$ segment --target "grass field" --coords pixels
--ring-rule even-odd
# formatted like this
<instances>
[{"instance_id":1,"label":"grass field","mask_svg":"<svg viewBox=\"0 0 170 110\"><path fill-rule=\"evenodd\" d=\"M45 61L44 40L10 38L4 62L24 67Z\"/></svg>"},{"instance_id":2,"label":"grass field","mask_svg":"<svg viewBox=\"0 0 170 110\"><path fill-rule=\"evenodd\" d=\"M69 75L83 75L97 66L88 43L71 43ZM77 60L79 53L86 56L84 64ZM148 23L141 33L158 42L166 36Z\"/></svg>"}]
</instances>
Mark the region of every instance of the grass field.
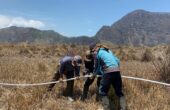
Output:
<instances>
[{"instance_id":1,"label":"grass field","mask_svg":"<svg viewBox=\"0 0 170 110\"><path fill-rule=\"evenodd\" d=\"M83 56L84 52L87 48L87 46L65 45L53 45L31 44L22 43L18 44L0 44L0 82L9 83L34 83L49 82L53 76L60 58L72 49L75 54L79 54ZM95 92L96 84L93 84L90 88L89 98L85 103L79 100L83 87L83 80L76 80L75 83L74 96L76 99L76 101L72 103L68 102L65 97L61 96L66 84L57 84L52 92L48 93L47 94L46 89L47 85L42 86L28 87L8 87L0 86L0 110L97 110L98 106L100 106L100 103L95 102ZM125 75L150 79L170 83L170 70L169 72L170 64L170 59L165 56L170 54L166 52L168 52L168 46L162 45L161 46L149 47L130 47L126 46L122 47L118 46L109 46L113 51L121 60L121 67L122 75ZM128 110L169 110L170 106L170 88L164 86L141 81L130 80L128 79L123 79L123 88L127 102L127 106ZM167 66L164 66L165 74L159 70L163 70L160 65L162 61L161 65L166 63L163 61L166 61ZM43 97L45 93L49 96L45 98ZM116 100L111 102L116 105ZM117 100L117 98L113 99Z\"/></svg>"}]
</instances>

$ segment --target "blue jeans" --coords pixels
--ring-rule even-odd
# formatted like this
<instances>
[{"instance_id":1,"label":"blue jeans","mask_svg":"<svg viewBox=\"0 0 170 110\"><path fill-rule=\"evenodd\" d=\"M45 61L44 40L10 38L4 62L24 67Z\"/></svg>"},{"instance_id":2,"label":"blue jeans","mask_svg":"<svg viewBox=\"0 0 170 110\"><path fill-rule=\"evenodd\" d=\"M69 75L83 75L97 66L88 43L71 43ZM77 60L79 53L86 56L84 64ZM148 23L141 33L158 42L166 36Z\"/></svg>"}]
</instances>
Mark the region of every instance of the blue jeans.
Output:
<instances>
[{"instance_id":1,"label":"blue jeans","mask_svg":"<svg viewBox=\"0 0 170 110\"><path fill-rule=\"evenodd\" d=\"M110 90L110 85L112 85L114 89L117 96L119 97L124 96L123 92L122 91L122 81L121 76L119 70L118 72L104 73L104 75L102 77L100 84L99 91L99 95L102 96L107 96L108 94L109 88Z\"/></svg>"}]
</instances>

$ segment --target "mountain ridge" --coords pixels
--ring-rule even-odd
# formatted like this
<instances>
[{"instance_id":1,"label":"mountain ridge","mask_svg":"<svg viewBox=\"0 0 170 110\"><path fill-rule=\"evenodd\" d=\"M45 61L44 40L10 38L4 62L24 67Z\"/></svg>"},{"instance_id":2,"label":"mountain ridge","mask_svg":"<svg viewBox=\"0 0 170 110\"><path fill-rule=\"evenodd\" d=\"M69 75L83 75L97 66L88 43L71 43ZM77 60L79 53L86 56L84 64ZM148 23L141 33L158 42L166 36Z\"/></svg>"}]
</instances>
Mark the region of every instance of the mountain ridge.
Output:
<instances>
[{"instance_id":1,"label":"mountain ridge","mask_svg":"<svg viewBox=\"0 0 170 110\"><path fill-rule=\"evenodd\" d=\"M164 43L169 44L170 42L170 34L169 30L170 26L170 13L166 14L163 13L151 12L143 10L136 10L132 12L123 17L119 20L110 26L106 27L108 28L103 28L103 27L99 30L95 36L101 40L106 40L110 39L112 43L116 44L120 44L130 45L128 44L137 45L155 45ZM109 32L107 31L110 30Z\"/></svg>"},{"instance_id":2,"label":"mountain ridge","mask_svg":"<svg viewBox=\"0 0 170 110\"><path fill-rule=\"evenodd\" d=\"M119 45L149 45L166 44L170 44L170 13L166 12L167 13L161 12L151 12L143 10L136 10L134 11L129 13L121 18L121 19L114 23L109 26L105 25L103 25L95 35L91 37L87 36L68 37L61 34L52 30L39 30L34 28L18 27L14 26L6 28L0 29L0 43L16 43L20 42L39 43L60 44L60 43L75 44L81 44L85 45L90 43L91 42L108 41L114 44Z\"/></svg>"}]
</instances>

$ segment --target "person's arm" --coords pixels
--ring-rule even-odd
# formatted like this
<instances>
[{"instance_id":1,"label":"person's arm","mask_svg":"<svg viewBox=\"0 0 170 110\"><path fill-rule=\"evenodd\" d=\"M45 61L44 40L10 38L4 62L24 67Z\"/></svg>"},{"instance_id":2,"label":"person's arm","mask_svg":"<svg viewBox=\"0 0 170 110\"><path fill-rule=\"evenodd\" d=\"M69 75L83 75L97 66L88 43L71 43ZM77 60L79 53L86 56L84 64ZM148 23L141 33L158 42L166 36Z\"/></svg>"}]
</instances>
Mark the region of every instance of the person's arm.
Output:
<instances>
[{"instance_id":1,"label":"person's arm","mask_svg":"<svg viewBox=\"0 0 170 110\"><path fill-rule=\"evenodd\" d=\"M98 63L100 63L99 59L100 61L100 57L97 53L96 56L94 60L94 70L93 74L95 74L95 75L100 73L100 64Z\"/></svg>"},{"instance_id":2,"label":"person's arm","mask_svg":"<svg viewBox=\"0 0 170 110\"><path fill-rule=\"evenodd\" d=\"M83 71L83 75L85 75L90 74L90 73L89 69L85 68Z\"/></svg>"},{"instance_id":3,"label":"person's arm","mask_svg":"<svg viewBox=\"0 0 170 110\"><path fill-rule=\"evenodd\" d=\"M75 74L76 76L80 76L80 68L81 67L77 66L75 68Z\"/></svg>"},{"instance_id":4,"label":"person's arm","mask_svg":"<svg viewBox=\"0 0 170 110\"><path fill-rule=\"evenodd\" d=\"M90 71L89 68L90 68L91 64L88 61L84 60L84 71L83 71L83 75L87 75L87 74L90 74ZM94 66L94 64L91 65ZM92 69L92 70L94 70ZM93 63L93 62L92 62ZM93 68L93 67L92 67ZM93 71L92 72L93 72Z\"/></svg>"},{"instance_id":5,"label":"person's arm","mask_svg":"<svg viewBox=\"0 0 170 110\"><path fill-rule=\"evenodd\" d=\"M60 67L59 72L60 76L60 80L63 80L63 76L65 69L65 62L60 61Z\"/></svg>"}]
</instances>

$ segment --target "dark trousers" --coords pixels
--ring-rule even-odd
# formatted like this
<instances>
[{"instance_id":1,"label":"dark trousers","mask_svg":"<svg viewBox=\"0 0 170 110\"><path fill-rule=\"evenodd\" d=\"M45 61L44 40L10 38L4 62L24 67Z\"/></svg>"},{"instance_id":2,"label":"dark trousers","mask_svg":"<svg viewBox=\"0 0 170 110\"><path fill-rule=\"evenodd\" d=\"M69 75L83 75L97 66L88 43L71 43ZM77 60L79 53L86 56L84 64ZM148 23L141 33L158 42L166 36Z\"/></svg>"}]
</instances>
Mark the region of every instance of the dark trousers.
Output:
<instances>
[{"instance_id":1,"label":"dark trousers","mask_svg":"<svg viewBox=\"0 0 170 110\"><path fill-rule=\"evenodd\" d=\"M74 80L69 80L71 81L67 81L67 85L63 95L66 96L73 97L73 90L74 84ZM70 71L66 73L66 78L69 79L74 77L74 71Z\"/></svg>"},{"instance_id":2,"label":"dark trousers","mask_svg":"<svg viewBox=\"0 0 170 110\"><path fill-rule=\"evenodd\" d=\"M68 96L72 97L73 95L73 94L74 80L69 80L71 81L67 81L67 85L65 90L63 94L64 96ZM66 72L66 73L65 75L67 79L73 78L74 76L74 71L70 71ZM59 71L57 71L54 75L52 79L52 81L58 81L60 77ZM51 91L55 85L55 83L51 84L48 86L48 91Z\"/></svg>"},{"instance_id":3,"label":"dark trousers","mask_svg":"<svg viewBox=\"0 0 170 110\"><path fill-rule=\"evenodd\" d=\"M95 78L96 77L92 78L87 78L84 84L83 93L83 94L82 98L85 99L87 98L87 95L89 90L89 86L94 82ZM97 83L96 96L96 100L98 100L99 92L99 88L101 77L98 77L97 79Z\"/></svg>"},{"instance_id":4,"label":"dark trousers","mask_svg":"<svg viewBox=\"0 0 170 110\"><path fill-rule=\"evenodd\" d=\"M122 91L122 81L121 77L120 72L113 72L109 73L105 73L102 77L100 84L99 91L99 95L102 96L107 96L108 94L109 88L110 90L110 85L112 85L114 89L117 96L119 97L124 96L124 95Z\"/></svg>"},{"instance_id":5,"label":"dark trousers","mask_svg":"<svg viewBox=\"0 0 170 110\"><path fill-rule=\"evenodd\" d=\"M51 81L51 82L58 81L60 77L59 71L57 71L54 75ZM57 83L53 83L48 86L48 91L51 91L55 85Z\"/></svg>"}]
</instances>

